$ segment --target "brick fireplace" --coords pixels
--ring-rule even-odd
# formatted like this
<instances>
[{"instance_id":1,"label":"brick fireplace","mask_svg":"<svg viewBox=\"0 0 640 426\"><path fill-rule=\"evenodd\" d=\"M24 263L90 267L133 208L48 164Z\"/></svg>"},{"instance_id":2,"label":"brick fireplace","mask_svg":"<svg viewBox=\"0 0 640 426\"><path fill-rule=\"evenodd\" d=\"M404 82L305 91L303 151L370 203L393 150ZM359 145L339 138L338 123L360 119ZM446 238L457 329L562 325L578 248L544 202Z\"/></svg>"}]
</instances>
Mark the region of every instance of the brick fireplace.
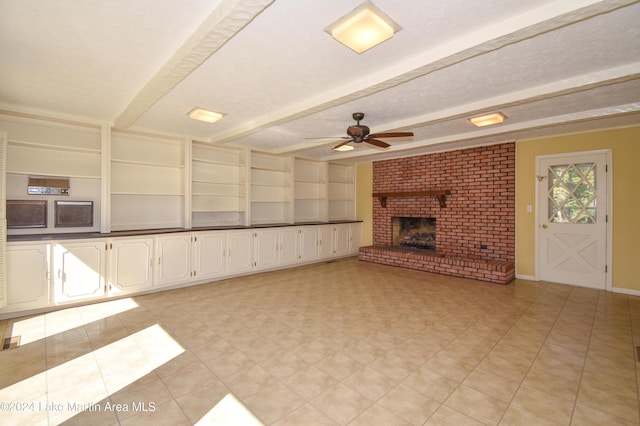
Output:
<instances>
[{"instance_id":1,"label":"brick fireplace","mask_svg":"<svg viewBox=\"0 0 640 426\"><path fill-rule=\"evenodd\" d=\"M515 277L515 143L502 144L389 160L373 162L373 193L384 196L373 200L373 246L361 247L359 259L363 260L500 283L507 283ZM437 242L436 251L394 245L393 217L416 218L433 218Z\"/></svg>"}]
</instances>

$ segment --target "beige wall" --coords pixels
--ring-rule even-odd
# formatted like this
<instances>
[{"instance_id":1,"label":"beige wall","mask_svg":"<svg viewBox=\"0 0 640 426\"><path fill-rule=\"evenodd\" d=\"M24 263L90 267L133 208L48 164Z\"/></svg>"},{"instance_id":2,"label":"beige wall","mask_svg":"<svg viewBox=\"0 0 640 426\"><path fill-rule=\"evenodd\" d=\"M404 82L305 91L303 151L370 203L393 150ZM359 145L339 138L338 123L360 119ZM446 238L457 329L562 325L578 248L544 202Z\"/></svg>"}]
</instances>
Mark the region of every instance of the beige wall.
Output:
<instances>
[{"instance_id":1,"label":"beige wall","mask_svg":"<svg viewBox=\"0 0 640 426\"><path fill-rule=\"evenodd\" d=\"M627 128L518 142L516 146L516 274L521 275L534 276L536 259L535 246L535 213L526 212L526 205L532 205L535 212L536 156L551 154L608 149L612 150L612 163L609 170L613 172L613 250L612 281L613 287L640 291L640 270L635 264L640 257L640 221L638 217L640 212L640 142L640 127Z\"/></svg>"},{"instance_id":2,"label":"beige wall","mask_svg":"<svg viewBox=\"0 0 640 426\"><path fill-rule=\"evenodd\" d=\"M372 245L373 241L372 222L373 200L372 196L373 188L373 162L361 163L356 165L356 219L363 221L363 237L362 246Z\"/></svg>"}]
</instances>

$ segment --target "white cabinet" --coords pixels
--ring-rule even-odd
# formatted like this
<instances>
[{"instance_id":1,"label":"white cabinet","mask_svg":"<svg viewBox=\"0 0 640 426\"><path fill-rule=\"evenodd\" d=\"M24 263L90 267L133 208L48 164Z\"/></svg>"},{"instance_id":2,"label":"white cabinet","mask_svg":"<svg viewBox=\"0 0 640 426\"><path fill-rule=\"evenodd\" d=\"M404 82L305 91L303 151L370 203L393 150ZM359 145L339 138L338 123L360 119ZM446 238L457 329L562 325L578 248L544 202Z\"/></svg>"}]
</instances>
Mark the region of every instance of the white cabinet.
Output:
<instances>
[{"instance_id":1,"label":"white cabinet","mask_svg":"<svg viewBox=\"0 0 640 426\"><path fill-rule=\"evenodd\" d=\"M8 245L6 253L7 271L7 306L0 310L2 312L6 312L43 307L49 304L50 295L49 274L50 256L48 244L31 244L27 245Z\"/></svg>"},{"instance_id":2,"label":"white cabinet","mask_svg":"<svg viewBox=\"0 0 640 426\"><path fill-rule=\"evenodd\" d=\"M225 253L227 241L227 233L223 231L204 232L167 234L156 238L156 257L155 266L157 271L155 285L159 287L180 283L217 277L225 274Z\"/></svg>"},{"instance_id":3,"label":"white cabinet","mask_svg":"<svg viewBox=\"0 0 640 426\"><path fill-rule=\"evenodd\" d=\"M104 241L85 241L79 242L58 242L53 245L54 298L55 303L61 303L103 297L105 296L106 246Z\"/></svg>"},{"instance_id":4,"label":"white cabinet","mask_svg":"<svg viewBox=\"0 0 640 426\"><path fill-rule=\"evenodd\" d=\"M341 223L335 224L272 227L251 229L199 231L97 239L38 242L10 242L7 247L8 306L0 309L1 316L62 303L104 298L111 296L136 294L160 289L173 285L188 285L213 279L293 266L357 253L362 239L362 223Z\"/></svg>"},{"instance_id":5,"label":"white cabinet","mask_svg":"<svg viewBox=\"0 0 640 426\"><path fill-rule=\"evenodd\" d=\"M361 242L361 235L362 229L360 223L343 223L345 224L305 226L300 228L299 235L299 240L300 248L299 259L304 262L335 257L342 257L358 253Z\"/></svg>"},{"instance_id":6,"label":"white cabinet","mask_svg":"<svg viewBox=\"0 0 640 426\"><path fill-rule=\"evenodd\" d=\"M114 239L109 245L109 262L108 291L109 295L116 295L133 293L151 289L153 286L153 280L154 238L130 238L125 239Z\"/></svg>"},{"instance_id":7,"label":"white cabinet","mask_svg":"<svg viewBox=\"0 0 640 426\"><path fill-rule=\"evenodd\" d=\"M335 240L334 251L335 256L345 256L351 254L351 228L350 224L337 224L335 227L335 231L334 236Z\"/></svg>"},{"instance_id":8,"label":"white cabinet","mask_svg":"<svg viewBox=\"0 0 640 426\"><path fill-rule=\"evenodd\" d=\"M286 265L298 262L300 253L300 229L296 227L285 227L280 229L279 244L279 265Z\"/></svg>"},{"instance_id":9,"label":"white cabinet","mask_svg":"<svg viewBox=\"0 0 640 426\"><path fill-rule=\"evenodd\" d=\"M156 237L156 242L155 246L156 250L156 286L164 286L176 283L189 281L193 277L192 261L191 257L192 253L192 233L176 233Z\"/></svg>"},{"instance_id":10,"label":"white cabinet","mask_svg":"<svg viewBox=\"0 0 640 426\"><path fill-rule=\"evenodd\" d=\"M225 264L225 257L227 232L221 231L214 231L206 232L195 232L193 239L193 277L198 280L212 278L224 275L226 271Z\"/></svg>"},{"instance_id":11,"label":"white cabinet","mask_svg":"<svg viewBox=\"0 0 640 426\"><path fill-rule=\"evenodd\" d=\"M300 248L299 259L304 262L314 260L319 257L318 236L318 227L314 226L305 226L300 228Z\"/></svg>"},{"instance_id":12,"label":"white cabinet","mask_svg":"<svg viewBox=\"0 0 640 426\"><path fill-rule=\"evenodd\" d=\"M279 264L279 252L280 240L279 229L265 229L254 232L254 260L253 264L254 268L259 269L273 268Z\"/></svg>"},{"instance_id":13,"label":"white cabinet","mask_svg":"<svg viewBox=\"0 0 640 426\"><path fill-rule=\"evenodd\" d=\"M362 222L357 222L359 223L354 223L348 224L350 235L350 243L349 254L353 255L359 253L359 249L362 245Z\"/></svg>"},{"instance_id":14,"label":"white cabinet","mask_svg":"<svg viewBox=\"0 0 640 426\"><path fill-rule=\"evenodd\" d=\"M318 245L319 257L323 259L329 258L335 255L335 226L331 225L323 225L318 227Z\"/></svg>"},{"instance_id":15,"label":"white cabinet","mask_svg":"<svg viewBox=\"0 0 640 426\"><path fill-rule=\"evenodd\" d=\"M232 274L246 272L251 270L253 266L253 231L231 231L228 233L227 244L227 273Z\"/></svg>"}]
</instances>

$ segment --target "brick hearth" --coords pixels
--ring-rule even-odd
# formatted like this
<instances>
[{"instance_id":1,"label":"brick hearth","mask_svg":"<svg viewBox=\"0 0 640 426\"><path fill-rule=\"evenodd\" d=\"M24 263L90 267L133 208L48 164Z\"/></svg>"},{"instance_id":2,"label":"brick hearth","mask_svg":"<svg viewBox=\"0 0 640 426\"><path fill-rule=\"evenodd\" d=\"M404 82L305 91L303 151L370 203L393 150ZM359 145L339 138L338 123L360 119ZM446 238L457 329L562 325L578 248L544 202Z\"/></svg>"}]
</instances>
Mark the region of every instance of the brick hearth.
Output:
<instances>
[{"instance_id":1,"label":"brick hearth","mask_svg":"<svg viewBox=\"0 0 640 426\"><path fill-rule=\"evenodd\" d=\"M437 197L420 197L414 196L392 197L386 198L386 207L376 198L373 203L373 246L361 248L359 258L363 260L494 282L506 283L514 279L515 243L515 143L502 144L391 160L373 162L373 193L412 192L430 190L450 190L451 194L446 196L446 207L441 207ZM392 247L392 216L436 218L437 233L436 254Z\"/></svg>"}]
</instances>

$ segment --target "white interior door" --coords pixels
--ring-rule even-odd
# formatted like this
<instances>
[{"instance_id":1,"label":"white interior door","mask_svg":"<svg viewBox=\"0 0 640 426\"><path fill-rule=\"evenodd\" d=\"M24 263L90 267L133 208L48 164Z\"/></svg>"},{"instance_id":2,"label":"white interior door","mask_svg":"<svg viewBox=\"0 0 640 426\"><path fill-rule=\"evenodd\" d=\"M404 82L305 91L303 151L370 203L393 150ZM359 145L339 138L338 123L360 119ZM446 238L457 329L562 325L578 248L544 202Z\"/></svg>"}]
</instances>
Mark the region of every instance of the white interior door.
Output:
<instances>
[{"instance_id":1,"label":"white interior door","mask_svg":"<svg viewBox=\"0 0 640 426\"><path fill-rule=\"evenodd\" d=\"M558 156L546 156L538 158L538 215L538 273L541 280L601 289L605 289L606 283L607 237L607 153L581 153Z\"/></svg>"}]
</instances>

